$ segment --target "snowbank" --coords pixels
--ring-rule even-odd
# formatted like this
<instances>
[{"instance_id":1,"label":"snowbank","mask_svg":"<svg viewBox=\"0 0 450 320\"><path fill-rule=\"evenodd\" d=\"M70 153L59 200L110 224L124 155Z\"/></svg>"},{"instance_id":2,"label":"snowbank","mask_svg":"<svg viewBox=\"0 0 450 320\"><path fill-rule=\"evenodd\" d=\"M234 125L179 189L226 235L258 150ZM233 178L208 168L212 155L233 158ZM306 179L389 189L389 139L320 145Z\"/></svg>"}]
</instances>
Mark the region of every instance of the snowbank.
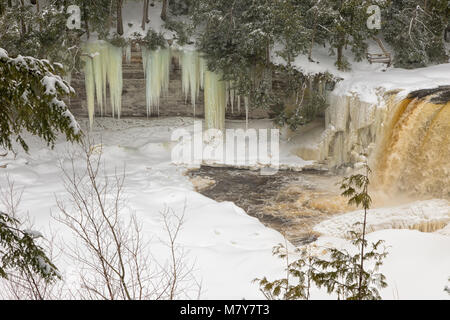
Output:
<instances>
[{"instance_id":1,"label":"snowbank","mask_svg":"<svg viewBox=\"0 0 450 320\"><path fill-rule=\"evenodd\" d=\"M381 90L385 92L393 90L400 91L398 97L405 97L410 92L421 89L434 88L441 86L450 85L450 63L410 70L395 68L389 68L386 72L378 71L363 71L353 72L350 77L339 83L333 92L338 95L348 95L353 93L358 95L361 100L370 103L377 103L379 95L377 91Z\"/></svg>"},{"instance_id":2,"label":"snowbank","mask_svg":"<svg viewBox=\"0 0 450 320\"><path fill-rule=\"evenodd\" d=\"M370 244L379 240L385 240L384 244L387 248L388 254L380 270L387 278L388 287L380 291L382 298L391 300L440 299L450 299L449 295L444 290L450 275L450 237L436 234L424 233L414 230L383 230L369 234L367 238ZM328 237L321 237L317 242L318 245L322 245L327 247L334 246L348 249L350 245L338 238Z\"/></svg>"},{"instance_id":3,"label":"snowbank","mask_svg":"<svg viewBox=\"0 0 450 320\"><path fill-rule=\"evenodd\" d=\"M372 209L368 211L367 218L367 229L369 233L379 230L388 229L417 229L426 232L433 232L446 226L450 221L450 203L445 200L434 199L436 200L419 201L412 203L393 207ZM345 238L348 231L352 229L354 224L362 221L365 211L359 210L334 217L320 223L314 227L315 231L323 235Z\"/></svg>"}]
</instances>

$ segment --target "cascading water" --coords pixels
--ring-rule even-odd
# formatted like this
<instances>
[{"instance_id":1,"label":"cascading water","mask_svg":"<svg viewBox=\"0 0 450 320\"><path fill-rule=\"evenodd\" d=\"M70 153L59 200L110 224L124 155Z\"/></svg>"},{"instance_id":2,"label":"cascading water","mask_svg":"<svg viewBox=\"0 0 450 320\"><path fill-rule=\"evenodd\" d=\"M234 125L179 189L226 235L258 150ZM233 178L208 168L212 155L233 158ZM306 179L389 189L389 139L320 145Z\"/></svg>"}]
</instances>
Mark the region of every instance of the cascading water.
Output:
<instances>
[{"instance_id":1,"label":"cascading water","mask_svg":"<svg viewBox=\"0 0 450 320\"><path fill-rule=\"evenodd\" d=\"M431 196L450 198L450 136L450 88L444 87L436 89L413 92L405 99L399 99L395 93L380 94L378 103L370 103L362 101L356 96L339 96L331 94L329 107L326 112L326 128L317 147L316 160L326 160L329 166L336 167L343 165L351 165L356 168L368 160L373 172L373 186L386 194L394 194L397 190L404 194L423 197ZM298 155L303 156L301 149Z\"/></svg>"},{"instance_id":2,"label":"cascading water","mask_svg":"<svg viewBox=\"0 0 450 320\"><path fill-rule=\"evenodd\" d=\"M123 82L122 77L122 49L114 46L104 41L98 41L94 42L89 42L84 45L83 49L85 65L84 68L88 113L91 127L92 125L95 112L95 99L100 110L100 114L103 115L106 102L107 83L109 84L110 94L110 103L113 116L117 115L120 119L121 110Z\"/></svg>"},{"instance_id":3,"label":"cascading water","mask_svg":"<svg viewBox=\"0 0 450 320\"><path fill-rule=\"evenodd\" d=\"M388 109L392 116L385 127L383 136L377 147L376 154L375 183L386 192L399 190L417 195L431 195L450 199L450 100L440 100L435 94L424 97L414 97L414 93L406 99Z\"/></svg>"}]
</instances>

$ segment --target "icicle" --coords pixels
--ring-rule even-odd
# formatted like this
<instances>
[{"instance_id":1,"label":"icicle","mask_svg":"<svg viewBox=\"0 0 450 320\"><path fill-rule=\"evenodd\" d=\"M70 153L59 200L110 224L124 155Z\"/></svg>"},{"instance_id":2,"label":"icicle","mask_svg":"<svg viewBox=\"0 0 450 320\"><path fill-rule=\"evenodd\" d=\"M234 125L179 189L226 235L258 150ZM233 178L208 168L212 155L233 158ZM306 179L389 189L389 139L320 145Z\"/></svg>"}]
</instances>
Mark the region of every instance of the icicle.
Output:
<instances>
[{"instance_id":1,"label":"icicle","mask_svg":"<svg viewBox=\"0 0 450 320\"><path fill-rule=\"evenodd\" d=\"M161 94L167 94L169 87L170 60L171 56L170 49L149 50L143 47L142 49L142 53L144 72L146 79L146 96L147 116L154 114L159 114L159 107Z\"/></svg>"},{"instance_id":2,"label":"icicle","mask_svg":"<svg viewBox=\"0 0 450 320\"><path fill-rule=\"evenodd\" d=\"M190 95L190 99L194 109L194 116L195 118L196 101L200 91L201 81L202 76L200 64L201 64L198 52L194 51L186 51L181 54L180 60L180 64L182 68L182 90L185 95L185 99L187 100L188 95Z\"/></svg>"},{"instance_id":3,"label":"icicle","mask_svg":"<svg viewBox=\"0 0 450 320\"><path fill-rule=\"evenodd\" d=\"M88 54L89 58L89 62L92 66L92 74L93 80L95 87L95 92L97 104L100 109L101 116L103 113L103 106L106 99L106 70L107 62L104 62L105 55L107 58L107 52L108 48L106 43L102 42L94 42L86 44L84 49L84 53Z\"/></svg>"},{"instance_id":4,"label":"icicle","mask_svg":"<svg viewBox=\"0 0 450 320\"><path fill-rule=\"evenodd\" d=\"M129 44L124 48L125 60L127 64L131 64L131 58L132 54L131 49L132 51L131 44Z\"/></svg>"},{"instance_id":5,"label":"icicle","mask_svg":"<svg viewBox=\"0 0 450 320\"><path fill-rule=\"evenodd\" d=\"M123 81L122 80L122 48L117 48L106 42L100 41L87 43L82 50L87 55L85 69L86 87L88 106L88 110L91 126L93 122L95 97L96 95L97 104L100 109L100 114L103 115L104 109L104 105L106 105L106 94L107 82L109 82L111 106L113 117L116 113L120 119Z\"/></svg>"},{"instance_id":6,"label":"icicle","mask_svg":"<svg viewBox=\"0 0 450 320\"><path fill-rule=\"evenodd\" d=\"M199 63L200 81L200 88L203 89L204 89L205 73L207 70L207 63L205 59L201 57L199 57Z\"/></svg>"},{"instance_id":7,"label":"icicle","mask_svg":"<svg viewBox=\"0 0 450 320\"><path fill-rule=\"evenodd\" d=\"M249 99L248 97L244 97L245 110L246 114L246 128L248 131L249 117Z\"/></svg>"},{"instance_id":8,"label":"icicle","mask_svg":"<svg viewBox=\"0 0 450 320\"><path fill-rule=\"evenodd\" d=\"M85 79L86 95L88 114L90 126L92 129L94 115L95 101L95 86L93 70L93 64L92 59L88 57L85 61L86 62L84 68Z\"/></svg>"},{"instance_id":9,"label":"icicle","mask_svg":"<svg viewBox=\"0 0 450 320\"><path fill-rule=\"evenodd\" d=\"M238 111L240 114L241 108L241 96L239 95L237 97L238 107Z\"/></svg>"},{"instance_id":10,"label":"icicle","mask_svg":"<svg viewBox=\"0 0 450 320\"><path fill-rule=\"evenodd\" d=\"M230 82L230 90L229 95L230 93L231 108L231 112L234 113L234 104L235 96L235 92L234 87L233 89L234 84L231 80Z\"/></svg>"},{"instance_id":11,"label":"icicle","mask_svg":"<svg viewBox=\"0 0 450 320\"><path fill-rule=\"evenodd\" d=\"M228 109L229 103L229 99L230 85L228 80L226 83L225 81L226 91L226 104L225 102L226 109Z\"/></svg>"},{"instance_id":12,"label":"icicle","mask_svg":"<svg viewBox=\"0 0 450 320\"><path fill-rule=\"evenodd\" d=\"M92 46L91 49L95 50L99 53L95 55L93 59L94 75L96 90L97 104L99 107L101 116L103 116L103 107L106 102L106 90L107 74L107 70L109 62L108 60L109 58L108 53L109 45L106 43L99 43Z\"/></svg>"},{"instance_id":13,"label":"icicle","mask_svg":"<svg viewBox=\"0 0 450 320\"><path fill-rule=\"evenodd\" d=\"M109 83L110 91L110 99L113 117L116 113L120 120L121 111L123 82L122 75L122 58L123 56L121 48L110 45L109 48L108 67L107 71Z\"/></svg>"},{"instance_id":14,"label":"icicle","mask_svg":"<svg viewBox=\"0 0 450 320\"><path fill-rule=\"evenodd\" d=\"M141 53L142 57L143 65L144 76L146 77L147 68L147 64L148 56L146 47L142 46L141 47Z\"/></svg>"},{"instance_id":15,"label":"icicle","mask_svg":"<svg viewBox=\"0 0 450 320\"><path fill-rule=\"evenodd\" d=\"M204 81L205 107L205 121L207 129L218 129L223 131L225 127L226 89L226 83L223 81L221 81L221 76L214 72L206 71Z\"/></svg>"}]
</instances>

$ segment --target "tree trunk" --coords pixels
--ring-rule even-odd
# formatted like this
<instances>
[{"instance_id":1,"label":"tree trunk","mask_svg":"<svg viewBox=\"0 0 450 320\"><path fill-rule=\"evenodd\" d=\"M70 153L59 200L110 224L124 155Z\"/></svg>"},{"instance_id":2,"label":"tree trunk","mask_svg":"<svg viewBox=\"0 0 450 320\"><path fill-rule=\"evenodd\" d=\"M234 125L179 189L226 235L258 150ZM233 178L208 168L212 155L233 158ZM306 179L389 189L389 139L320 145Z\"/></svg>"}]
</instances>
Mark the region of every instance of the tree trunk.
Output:
<instances>
[{"instance_id":1,"label":"tree trunk","mask_svg":"<svg viewBox=\"0 0 450 320\"><path fill-rule=\"evenodd\" d=\"M343 64L344 62L343 51L345 46L346 40L346 34L342 32L341 32L336 36L338 37L337 42L337 65L339 70L343 71L345 68Z\"/></svg>"},{"instance_id":2,"label":"tree trunk","mask_svg":"<svg viewBox=\"0 0 450 320\"><path fill-rule=\"evenodd\" d=\"M21 30L21 34L24 35L25 35L27 31L25 22L23 18L23 17L20 18ZM21 0L21 4L22 12L23 13L25 9L24 0Z\"/></svg>"},{"instance_id":3,"label":"tree trunk","mask_svg":"<svg viewBox=\"0 0 450 320\"><path fill-rule=\"evenodd\" d=\"M167 17L167 10L168 0L163 0L161 15L161 19L164 21L166 21Z\"/></svg>"},{"instance_id":4,"label":"tree trunk","mask_svg":"<svg viewBox=\"0 0 450 320\"><path fill-rule=\"evenodd\" d=\"M119 35L123 35L124 34L123 25L122 10L123 0L118 0L117 3L117 32Z\"/></svg>"},{"instance_id":5,"label":"tree trunk","mask_svg":"<svg viewBox=\"0 0 450 320\"><path fill-rule=\"evenodd\" d=\"M87 9L85 4L83 4L83 17L84 15L85 26L87 38L88 39L90 38L90 34L89 27Z\"/></svg>"},{"instance_id":6,"label":"tree trunk","mask_svg":"<svg viewBox=\"0 0 450 320\"><path fill-rule=\"evenodd\" d=\"M40 9L39 0L36 0L36 9L38 14L40 13ZM39 31L42 32L42 24L43 23L39 22Z\"/></svg>"},{"instance_id":7,"label":"tree trunk","mask_svg":"<svg viewBox=\"0 0 450 320\"><path fill-rule=\"evenodd\" d=\"M343 49L343 45L339 45L337 49L337 61L338 69L341 70L342 66L340 65L342 65Z\"/></svg>"},{"instance_id":8,"label":"tree trunk","mask_svg":"<svg viewBox=\"0 0 450 320\"><path fill-rule=\"evenodd\" d=\"M109 11L107 23L108 28L111 29L112 25L112 20L113 6L114 0L110 0Z\"/></svg>"},{"instance_id":9,"label":"tree trunk","mask_svg":"<svg viewBox=\"0 0 450 320\"><path fill-rule=\"evenodd\" d=\"M148 21L148 8L149 2L148 0L144 0L143 14L141 27L143 31L144 29L145 31L145 26Z\"/></svg>"},{"instance_id":10,"label":"tree trunk","mask_svg":"<svg viewBox=\"0 0 450 320\"><path fill-rule=\"evenodd\" d=\"M313 31L311 39L311 42L308 55L308 60L312 62L313 61L312 56L312 52L315 42L315 38L317 30L318 14L319 13L316 13L314 21Z\"/></svg>"}]
</instances>

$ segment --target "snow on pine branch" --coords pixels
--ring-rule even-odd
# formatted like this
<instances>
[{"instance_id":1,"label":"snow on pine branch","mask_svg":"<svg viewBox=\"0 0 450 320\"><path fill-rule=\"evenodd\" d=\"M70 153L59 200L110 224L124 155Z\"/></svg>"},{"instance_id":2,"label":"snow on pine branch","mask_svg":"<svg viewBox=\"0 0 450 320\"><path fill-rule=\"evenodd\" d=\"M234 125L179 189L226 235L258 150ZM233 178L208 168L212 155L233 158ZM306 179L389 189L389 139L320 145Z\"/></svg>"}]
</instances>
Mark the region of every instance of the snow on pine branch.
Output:
<instances>
[{"instance_id":1,"label":"snow on pine branch","mask_svg":"<svg viewBox=\"0 0 450 320\"><path fill-rule=\"evenodd\" d=\"M80 131L80 127L72 113L69 111L67 106L63 100L58 99L59 89L65 94L69 95L75 93L74 89L65 81L60 76L55 74L56 70L55 67L62 70L63 66L62 64L58 63L51 64L48 60L44 59L40 60L33 57L19 55L15 58L9 57L7 51L0 47L0 62L3 62L7 65L14 66L17 71L21 70L34 73L42 78L40 82L44 88L44 95L52 96L50 103L51 107L59 109L64 117L68 118L70 122L69 127L74 130L75 135L78 135ZM28 96L31 92L27 89L25 89L21 97L26 105L29 101ZM11 78L7 80L16 83ZM9 88L14 89L15 85Z\"/></svg>"}]
</instances>

